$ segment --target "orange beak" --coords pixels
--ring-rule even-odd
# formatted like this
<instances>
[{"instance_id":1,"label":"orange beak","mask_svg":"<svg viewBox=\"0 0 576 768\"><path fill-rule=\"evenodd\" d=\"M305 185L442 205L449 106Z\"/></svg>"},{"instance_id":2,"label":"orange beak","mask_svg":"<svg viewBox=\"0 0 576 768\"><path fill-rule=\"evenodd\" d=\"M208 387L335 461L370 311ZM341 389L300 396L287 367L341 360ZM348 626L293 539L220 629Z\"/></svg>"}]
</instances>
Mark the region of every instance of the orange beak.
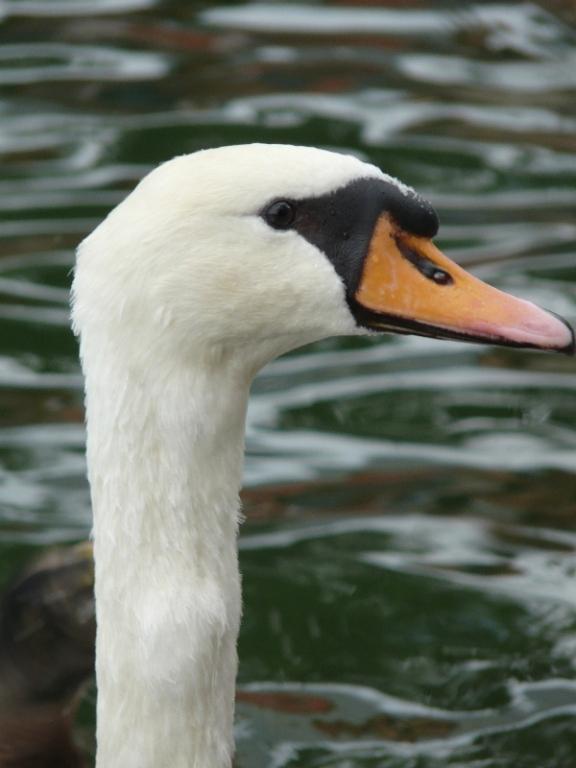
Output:
<instances>
[{"instance_id":1,"label":"orange beak","mask_svg":"<svg viewBox=\"0 0 576 768\"><path fill-rule=\"evenodd\" d=\"M428 239L410 235L398 227L387 214L377 221L354 299L359 320L371 329L510 346L553 350L574 354L574 333L566 322L529 302L512 296L490 286L471 275L449 259Z\"/></svg>"}]
</instances>

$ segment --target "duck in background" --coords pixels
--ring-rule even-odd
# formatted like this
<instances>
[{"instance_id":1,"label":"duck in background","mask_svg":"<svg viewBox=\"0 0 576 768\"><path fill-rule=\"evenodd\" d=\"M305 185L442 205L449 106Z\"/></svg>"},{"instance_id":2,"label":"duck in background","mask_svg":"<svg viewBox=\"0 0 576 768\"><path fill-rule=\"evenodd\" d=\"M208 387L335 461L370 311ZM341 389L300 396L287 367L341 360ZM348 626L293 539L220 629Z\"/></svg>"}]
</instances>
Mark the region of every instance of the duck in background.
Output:
<instances>
[{"instance_id":1,"label":"duck in background","mask_svg":"<svg viewBox=\"0 0 576 768\"><path fill-rule=\"evenodd\" d=\"M91 544L87 544L53 550L35 560L17 580L8 587L0 599L0 768L85 768L86 764L72 737L72 722L84 684L93 676L95 632L95 619L93 595L93 561Z\"/></svg>"}]
</instances>

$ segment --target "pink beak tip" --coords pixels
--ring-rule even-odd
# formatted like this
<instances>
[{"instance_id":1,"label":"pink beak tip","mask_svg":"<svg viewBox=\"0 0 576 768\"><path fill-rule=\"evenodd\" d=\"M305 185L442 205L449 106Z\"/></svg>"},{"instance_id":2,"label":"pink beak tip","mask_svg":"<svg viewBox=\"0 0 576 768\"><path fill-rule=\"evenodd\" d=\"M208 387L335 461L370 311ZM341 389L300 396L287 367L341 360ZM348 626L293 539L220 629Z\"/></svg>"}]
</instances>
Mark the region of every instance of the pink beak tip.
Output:
<instances>
[{"instance_id":1,"label":"pink beak tip","mask_svg":"<svg viewBox=\"0 0 576 768\"><path fill-rule=\"evenodd\" d=\"M504 323L485 321L478 321L474 324L475 329L501 342L519 346L559 352L568 355L574 355L576 351L576 343L574 331L567 321L554 313L544 310L530 302L518 299L515 303L515 310L508 322Z\"/></svg>"}]
</instances>

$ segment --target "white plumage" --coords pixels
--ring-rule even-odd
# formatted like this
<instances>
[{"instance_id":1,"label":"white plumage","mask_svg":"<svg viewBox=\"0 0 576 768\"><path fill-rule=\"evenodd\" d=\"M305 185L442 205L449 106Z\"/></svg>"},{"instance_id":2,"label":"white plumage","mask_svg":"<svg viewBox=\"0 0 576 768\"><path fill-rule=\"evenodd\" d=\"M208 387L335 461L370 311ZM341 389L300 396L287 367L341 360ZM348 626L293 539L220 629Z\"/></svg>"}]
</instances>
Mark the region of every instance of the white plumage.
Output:
<instances>
[{"instance_id":1,"label":"white plumage","mask_svg":"<svg viewBox=\"0 0 576 768\"><path fill-rule=\"evenodd\" d=\"M381 173L355 159L309 149L257 145L204 152L174 159L151 172L84 242L79 250L73 290L73 325L81 335L81 355L86 381L88 463L93 503L97 598L98 768L219 768L230 765L236 666L236 645L241 605L236 543L242 467L245 411L250 383L257 370L270 359L291 348L329 335L359 332L345 304L342 284L325 258L295 233L270 231L256 213L273 196L325 193L360 175Z\"/></svg>"}]
</instances>

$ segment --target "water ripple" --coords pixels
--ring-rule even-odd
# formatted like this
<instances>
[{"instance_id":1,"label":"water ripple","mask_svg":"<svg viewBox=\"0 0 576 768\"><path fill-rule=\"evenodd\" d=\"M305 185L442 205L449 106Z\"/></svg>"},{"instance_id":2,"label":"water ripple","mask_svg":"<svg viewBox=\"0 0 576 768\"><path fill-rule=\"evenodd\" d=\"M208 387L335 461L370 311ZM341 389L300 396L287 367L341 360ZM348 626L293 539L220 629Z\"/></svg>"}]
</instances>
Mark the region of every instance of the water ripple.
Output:
<instances>
[{"instance_id":1,"label":"water ripple","mask_svg":"<svg viewBox=\"0 0 576 768\"><path fill-rule=\"evenodd\" d=\"M167 59L156 53L126 52L100 46L75 46L52 43L50 44L37 44L32 52L28 46L6 45L0 48L0 85L21 85L45 81L96 80L143 80L162 77L168 70L169 65Z\"/></svg>"},{"instance_id":2,"label":"water ripple","mask_svg":"<svg viewBox=\"0 0 576 768\"><path fill-rule=\"evenodd\" d=\"M77 15L86 16L127 13L156 6L157 0L98 0L97 4L83 0L51 0L50 4L33 0L0 0L0 19L11 17L53 18L58 16L67 17Z\"/></svg>"},{"instance_id":3,"label":"water ripple","mask_svg":"<svg viewBox=\"0 0 576 768\"><path fill-rule=\"evenodd\" d=\"M85 537L90 529L90 513L85 475L82 387L75 341L68 330L68 290L76 245L150 168L169 156L219 144L264 141L312 144L355 154L405 180L433 201L441 217L440 246L483 278L576 321L576 185L575 32L567 3L428 2L187 4L154 0L0 0L0 157L0 554L16 567L30 548ZM237 761L241 768L352 767L572 768L574 760L575 557L576 369L569 358L411 339L330 340L275 361L256 380L248 416L245 507L248 519L240 543L246 606L242 628Z\"/></svg>"},{"instance_id":4,"label":"water ripple","mask_svg":"<svg viewBox=\"0 0 576 768\"><path fill-rule=\"evenodd\" d=\"M254 31L280 31L284 34L290 33L321 34L345 34L366 33L373 34L382 33L398 35L411 34L428 34L433 33L444 35L450 28L453 18L449 13L413 9L406 11L383 8L356 8L312 7L304 5L292 4L281 6L263 3L250 3L240 7L218 7L206 10L199 16L205 23L217 26Z\"/></svg>"}]
</instances>

